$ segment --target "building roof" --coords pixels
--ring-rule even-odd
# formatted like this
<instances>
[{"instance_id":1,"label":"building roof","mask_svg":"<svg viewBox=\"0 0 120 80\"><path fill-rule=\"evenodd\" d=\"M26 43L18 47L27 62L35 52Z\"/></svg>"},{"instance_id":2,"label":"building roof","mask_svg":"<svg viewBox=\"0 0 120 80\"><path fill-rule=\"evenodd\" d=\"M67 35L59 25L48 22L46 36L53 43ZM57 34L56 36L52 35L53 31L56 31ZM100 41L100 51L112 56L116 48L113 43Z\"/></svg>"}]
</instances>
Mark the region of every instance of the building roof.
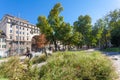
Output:
<instances>
[{"instance_id":1,"label":"building roof","mask_svg":"<svg viewBox=\"0 0 120 80\"><path fill-rule=\"evenodd\" d=\"M20 18L19 17L18 15L17 17L9 14L5 14L3 18L1 19L4 20L6 18L12 19L18 21L29 24L33 26L34 26L36 25L32 24L28 21L24 19Z\"/></svg>"}]
</instances>

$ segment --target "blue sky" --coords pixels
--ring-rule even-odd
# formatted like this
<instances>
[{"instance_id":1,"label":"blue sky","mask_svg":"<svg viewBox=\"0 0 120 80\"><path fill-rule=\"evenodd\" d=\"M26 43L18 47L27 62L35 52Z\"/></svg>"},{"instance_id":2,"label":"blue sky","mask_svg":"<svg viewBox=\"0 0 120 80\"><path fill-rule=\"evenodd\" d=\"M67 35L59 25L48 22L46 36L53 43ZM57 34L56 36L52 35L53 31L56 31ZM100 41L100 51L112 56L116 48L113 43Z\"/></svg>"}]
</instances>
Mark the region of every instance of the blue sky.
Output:
<instances>
[{"instance_id":1,"label":"blue sky","mask_svg":"<svg viewBox=\"0 0 120 80\"><path fill-rule=\"evenodd\" d=\"M5 14L10 14L16 16L19 14L20 14L20 17L29 21L30 23L35 24L37 23L37 17L41 15L48 16L49 12L54 5L59 2L61 3L64 8L64 10L61 14L63 17L64 15L64 20L65 22L69 22L72 25L74 21L76 21L78 17L78 16L82 15L86 15L87 14L91 16L92 20L92 24L95 23L96 20L103 17L106 14L110 11L116 9L120 9L120 0L0 0L0 20L4 15Z\"/></svg>"}]
</instances>

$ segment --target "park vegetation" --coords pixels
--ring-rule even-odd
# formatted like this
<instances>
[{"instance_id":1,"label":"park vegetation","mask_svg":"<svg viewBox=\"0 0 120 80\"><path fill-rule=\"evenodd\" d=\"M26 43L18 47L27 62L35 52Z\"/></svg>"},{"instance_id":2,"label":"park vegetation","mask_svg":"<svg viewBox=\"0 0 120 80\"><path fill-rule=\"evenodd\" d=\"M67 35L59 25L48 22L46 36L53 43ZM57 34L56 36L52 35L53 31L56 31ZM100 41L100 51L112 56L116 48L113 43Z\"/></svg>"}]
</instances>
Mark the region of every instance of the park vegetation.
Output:
<instances>
[{"instance_id":1,"label":"park vegetation","mask_svg":"<svg viewBox=\"0 0 120 80\"><path fill-rule=\"evenodd\" d=\"M57 43L59 42L61 44L66 48L66 45L68 49L72 47L70 46L74 46L78 48L78 49L84 47L82 46L87 46L87 48L93 47L106 48L113 46L115 47L119 47L120 45L120 9L115 9L117 10L112 11L107 14L102 18L98 19L94 25L91 24L92 20L90 16L88 15L80 15L78 18L78 20L74 21L73 26L69 25L71 24L64 21L64 17L59 14L63 11L63 8L61 4L59 3L57 3L51 10L49 13L48 17L44 16L39 16L38 19L37 27L40 28L40 32L43 34L45 34L47 39L50 43L54 44L56 52L58 49L59 51Z\"/></svg>"},{"instance_id":2,"label":"park vegetation","mask_svg":"<svg viewBox=\"0 0 120 80\"><path fill-rule=\"evenodd\" d=\"M110 59L105 56L99 52L93 52L79 51L77 52L57 52L55 53L51 56L47 57L47 59L43 59L47 56L43 56L43 55L37 59L36 58L32 60L26 60L21 62L19 58L18 57L14 57L8 60L10 61L6 62L5 62L1 64L0 65L0 77L3 77L9 80L115 80L115 78L117 78L114 68ZM40 67L32 64L39 63L40 62L35 62L36 60L38 61L38 60L42 62L42 61L46 61L48 63Z\"/></svg>"},{"instance_id":3,"label":"park vegetation","mask_svg":"<svg viewBox=\"0 0 120 80\"><path fill-rule=\"evenodd\" d=\"M78 51L71 52L73 51L69 52L57 52L55 53L51 56L46 56L44 55L36 57L30 60L21 61L18 57L14 57L10 59L6 62L1 63L0 66L0 77L5 78L11 80L115 80L116 76L114 68L112 64L111 60L104 55L97 51L97 52ZM34 46L45 47L43 46L49 43L50 43L54 44L56 52L58 49L59 51L58 44L58 43L62 44L64 47L70 49L72 45L79 49L83 47L83 46L87 46L87 48L94 47L106 48L110 46L111 42L113 46L118 47L120 46L120 10L115 10L110 12L102 18L96 21L97 22L93 25L91 24L92 20L90 16L88 15L80 15L76 21L75 20L73 24L71 27L70 23L66 23L64 20L64 17L59 14L63 11L63 8L61 4L57 3L51 10L49 13L48 17L43 16L39 16L38 19L37 27L40 28L41 36L37 36L33 39L37 39L35 43L39 44ZM46 61L47 63L41 67L34 66L32 65L43 62Z\"/></svg>"}]
</instances>

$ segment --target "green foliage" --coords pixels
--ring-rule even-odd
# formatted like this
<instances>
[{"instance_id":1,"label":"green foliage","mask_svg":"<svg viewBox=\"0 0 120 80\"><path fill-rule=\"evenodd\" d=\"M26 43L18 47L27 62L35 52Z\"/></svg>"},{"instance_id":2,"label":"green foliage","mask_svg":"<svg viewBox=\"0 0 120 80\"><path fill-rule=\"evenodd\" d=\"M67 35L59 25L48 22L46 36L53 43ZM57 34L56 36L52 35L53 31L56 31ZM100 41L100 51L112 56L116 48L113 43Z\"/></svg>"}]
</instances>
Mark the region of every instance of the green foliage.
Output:
<instances>
[{"instance_id":1,"label":"green foliage","mask_svg":"<svg viewBox=\"0 0 120 80\"><path fill-rule=\"evenodd\" d=\"M105 19L100 19L98 20L97 21L94 26L93 29L93 36L96 36L94 38L96 39L96 43L97 45L107 47L107 44L109 41L110 34L109 36L110 32L107 28L108 23L107 25ZM106 44L106 45L105 46L105 44Z\"/></svg>"},{"instance_id":2,"label":"green foliage","mask_svg":"<svg viewBox=\"0 0 120 80\"><path fill-rule=\"evenodd\" d=\"M119 47L117 48L107 48L102 50L102 51L109 52L120 52L120 48Z\"/></svg>"},{"instance_id":3,"label":"green foliage","mask_svg":"<svg viewBox=\"0 0 120 80\"><path fill-rule=\"evenodd\" d=\"M94 35L96 36L97 44L99 43L100 45L98 46L103 46L101 47L106 48L110 46L107 44L111 42L114 46L118 47L120 44L119 40L120 38L119 31L120 29L118 28L120 24L119 25L120 21L120 15L119 17L120 13L120 9L117 10L117 9L113 11L111 11L104 17L102 18L104 19L99 19L95 24L94 29L93 27L93 32L97 34Z\"/></svg>"},{"instance_id":4,"label":"green foliage","mask_svg":"<svg viewBox=\"0 0 120 80\"><path fill-rule=\"evenodd\" d=\"M48 18L47 18L43 16L39 16L37 26L38 27L40 28L41 32L42 33L46 35L49 42L50 41L52 44L53 42L55 46L55 50L57 50L57 42L58 40L62 42L64 44L69 44L66 42L70 39L68 38L71 37L71 33L70 35L71 31L71 27L69 23L65 23L63 20L63 18L64 17L60 16L61 11L63 11L63 8L60 3L55 4L54 6L49 13Z\"/></svg>"},{"instance_id":5,"label":"green foliage","mask_svg":"<svg viewBox=\"0 0 120 80\"><path fill-rule=\"evenodd\" d=\"M32 60L33 64L39 63L43 62L47 60L47 56L45 55L41 55L39 56L35 56Z\"/></svg>"},{"instance_id":6,"label":"green foliage","mask_svg":"<svg viewBox=\"0 0 120 80\"><path fill-rule=\"evenodd\" d=\"M90 54L85 53L87 52L82 51L80 52L59 52L57 55L57 53L52 56L52 57L48 59L48 63L45 65L41 67L40 71L39 75L40 73L40 80L115 80L112 78L116 77L114 75L114 70L112 66L112 64L109 59L105 56L104 56L98 52L94 52Z\"/></svg>"},{"instance_id":7,"label":"green foliage","mask_svg":"<svg viewBox=\"0 0 120 80\"><path fill-rule=\"evenodd\" d=\"M32 63L30 61L26 61L26 63L20 62L19 58L17 57L12 57L12 58L8 60L10 61L5 62L0 65L0 75L3 77L7 78L11 80L38 80L38 76L39 78L38 73L38 68L34 67L36 68L32 68L32 64L31 66Z\"/></svg>"},{"instance_id":8,"label":"green foliage","mask_svg":"<svg viewBox=\"0 0 120 80\"><path fill-rule=\"evenodd\" d=\"M0 80L9 80L9 79L1 77L0 76Z\"/></svg>"},{"instance_id":9,"label":"green foliage","mask_svg":"<svg viewBox=\"0 0 120 80\"><path fill-rule=\"evenodd\" d=\"M78 32L74 32L72 35L70 44L71 43L73 45L82 45L82 38L83 38L82 34Z\"/></svg>"},{"instance_id":10,"label":"green foliage","mask_svg":"<svg viewBox=\"0 0 120 80\"><path fill-rule=\"evenodd\" d=\"M115 27L111 32L111 42L114 46L119 47L120 47L120 20L117 22L116 23Z\"/></svg>"},{"instance_id":11,"label":"green foliage","mask_svg":"<svg viewBox=\"0 0 120 80\"><path fill-rule=\"evenodd\" d=\"M46 37L48 40L49 42L51 40L52 32L53 34L53 29L51 28L49 23L48 22L48 21L45 16L39 16L38 19L37 27L41 29L40 30L41 33L46 35Z\"/></svg>"},{"instance_id":12,"label":"green foliage","mask_svg":"<svg viewBox=\"0 0 120 80\"><path fill-rule=\"evenodd\" d=\"M22 65L21 64L19 60L19 59L12 57L14 58L11 58L8 62L2 63L2 65L0 67L0 74L4 76L5 77L12 79L15 79L16 80L17 78L22 76L22 74L20 73L24 72L23 69L24 66ZM17 77L15 76L20 75Z\"/></svg>"},{"instance_id":13,"label":"green foliage","mask_svg":"<svg viewBox=\"0 0 120 80\"><path fill-rule=\"evenodd\" d=\"M71 36L71 30L72 32L71 27L69 23L62 22L64 23L62 23L60 29L59 27L56 34L58 38L58 40L59 40L64 44L70 44L68 43Z\"/></svg>"},{"instance_id":14,"label":"green foliage","mask_svg":"<svg viewBox=\"0 0 120 80\"><path fill-rule=\"evenodd\" d=\"M91 17L89 15L81 16L83 15L79 16L77 21L74 22L74 31L76 32L80 32L78 33L82 34L83 37L82 40L83 45L91 45L91 38L90 40L91 36L92 28L91 21Z\"/></svg>"}]
</instances>

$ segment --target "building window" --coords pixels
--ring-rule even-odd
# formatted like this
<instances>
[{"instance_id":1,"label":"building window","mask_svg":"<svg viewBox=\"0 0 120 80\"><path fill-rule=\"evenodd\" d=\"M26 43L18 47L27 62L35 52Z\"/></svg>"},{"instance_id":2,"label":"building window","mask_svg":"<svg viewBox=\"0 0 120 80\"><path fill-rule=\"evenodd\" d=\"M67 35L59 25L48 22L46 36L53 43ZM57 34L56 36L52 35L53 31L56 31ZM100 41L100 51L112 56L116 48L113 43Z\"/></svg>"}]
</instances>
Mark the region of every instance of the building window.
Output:
<instances>
[{"instance_id":1,"label":"building window","mask_svg":"<svg viewBox=\"0 0 120 80\"><path fill-rule=\"evenodd\" d=\"M18 29L18 26L15 27Z\"/></svg>"},{"instance_id":2,"label":"building window","mask_svg":"<svg viewBox=\"0 0 120 80\"><path fill-rule=\"evenodd\" d=\"M2 45L2 48L6 48L6 45Z\"/></svg>"},{"instance_id":3,"label":"building window","mask_svg":"<svg viewBox=\"0 0 120 80\"><path fill-rule=\"evenodd\" d=\"M21 27L20 28L21 30Z\"/></svg>"},{"instance_id":4,"label":"building window","mask_svg":"<svg viewBox=\"0 0 120 80\"><path fill-rule=\"evenodd\" d=\"M24 32L23 33L24 35Z\"/></svg>"},{"instance_id":5,"label":"building window","mask_svg":"<svg viewBox=\"0 0 120 80\"><path fill-rule=\"evenodd\" d=\"M27 24L24 24L24 26L27 26Z\"/></svg>"},{"instance_id":6,"label":"building window","mask_svg":"<svg viewBox=\"0 0 120 80\"><path fill-rule=\"evenodd\" d=\"M21 32L20 33L21 35Z\"/></svg>"},{"instance_id":7,"label":"building window","mask_svg":"<svg viewBox=\"0 0 120 80\"><path fill-rule=\"evenodd\" d=\"M28 29L27 30L28 32Z\"/></svg>"},{"instance_id":8,"label":"building window","mask_svg":"<svg viewBox=\"0 0 120 80\"><path fill-rule=\"evenodd\" d=\"M21 24L22 25L23 25L22 21Z\"/></svg>"},{"instance_id":9,"label":"building window","mask_svg":"<svg viewBox=\"0 0 120 80\"><path fill-rule=\"evenodd\" d=\"M10 30L10 33L12 33L12 30Z\"/></svg>"},{"instance_id":10,"label":"building window","mask_svg":"<svg viewBox=\"0 0 120 80\"><path fill-rule=\"evenodd\" d=\"M8 22L11 22L11 19L8 19Z\"/></svg>"},{"instance_id":11,"label":"building window","mask_svg":"<svg viewBox=\"0 0 120 80\"><path fill-rule=\"evenodd\" d=\"M3 39L1 39L2 42L6 42L5 41L4 37Z\"/></svg>"},{"instance_id":12,"label":"building window","mask_svg":"<svg viewBox=\"0 0 120 80\"><path fill-rule=\"evenodd\" d=\"M24 31L24 26L23 29Z\"/></svg>"},{"instance_id":13,"label":"building window","mask_svg":"<svg viewBox=\"0 0 120 80\"><path fill-rule=\"evenodd\" d=\"M29 35L28 32L27 35Z\"/></svg>"},{"instance_id":14,"label":"building window","mask_svg":"<svg viewBox=\"0 0 120 80\"><path fill-rule=\"evenodd\" d=\"M21 41L21 37L20 35L20 39Z\"/></svg>"},{"instance_id":15,"label":"building window","mask_svg":"<svg viewBox=\"0 0 120 80\"><path fill-rule=\"evenodd\" d=\"M18 40L18 36L16 36L16 40Z\"/></svg>"},{"instance_id":16,"label":"building window","mask_svg":"<svg viewBox=\"0 0 120 80\"><path fill-rule=\"evenodd\" d=\"M16 34L18 34L18 31L16 31Z\"/></svg>"},{"instance_id":17,"label":"building window","mask_svg":"<svg viewBox=\"0 0 120 80\"><path fill-rule=\"evenodd\" d=\"M27 39L28 40L29 40L28 36Z\"/></svg>"},{"instance_id":18,"label":"building window","mask_svg":"<svg viewBox=\"0 0 120 80\"><path fill-rule=\"evenodd\" d=\"M24 41L24 36L23 39Z\"/></svg>"},{"instance_id":19,"label":"building window","mask_svg":"<svg viewBox=\"0 0 120 80\"><path fill-rule=\"evenodd\" d=\"M12 36L10 36L10 39L12 39Z\"/></svg>"},{"instance_id":20,"label":"building window","mask_svg":"<svg viewBox=\"0 0 120 80\"><path fill-rule=\"evenodd\" d=\"M10 24L10 28L12 28L12 24Z\"/></svg>"}]
</instances>

